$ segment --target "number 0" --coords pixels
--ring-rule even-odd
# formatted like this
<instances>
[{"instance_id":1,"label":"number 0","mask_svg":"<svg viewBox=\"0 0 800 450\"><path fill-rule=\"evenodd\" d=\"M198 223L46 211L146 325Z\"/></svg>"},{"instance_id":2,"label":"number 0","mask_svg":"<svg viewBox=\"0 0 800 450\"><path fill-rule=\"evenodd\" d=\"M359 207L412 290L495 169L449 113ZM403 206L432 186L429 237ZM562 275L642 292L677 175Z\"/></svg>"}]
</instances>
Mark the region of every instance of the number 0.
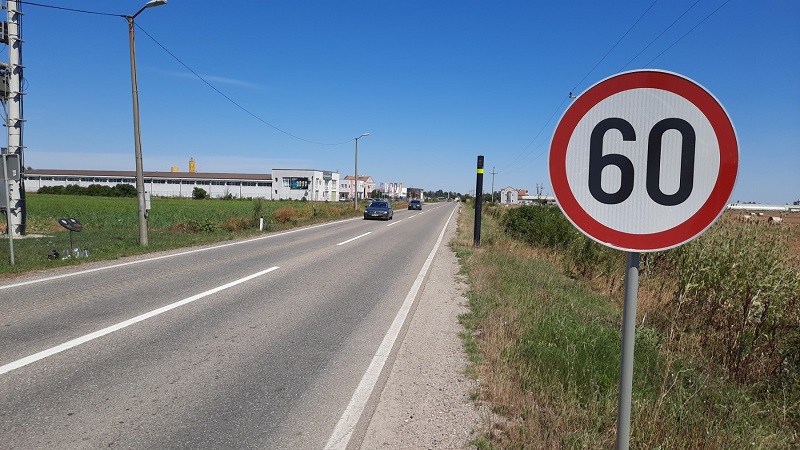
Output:
<instances>
[{"instance_id":1,"label":"number 0","mask_svg":"<svg viewBox=\"0 0 800 450\"><path fill-rule=\"evenodd\" d=\"M646 187L649 197L657 203L666 206L675 206L687 200L693 189L695 158L696 135L692 125L680 118L669 118L660 121L650 131L648 141L646 176ZM614 129L621 133L623 141L636 141L636 135L633 126L622 118L608 118L599 122L592 131L590 138L588 185L591 195L598 201L605 204L620 204L629 198L634 188L634 166L630 159L620 154L603 154L603 139L607 131ZM670 130L676 130L682 135L679 189L673 194L666 194L660 189L662 146L662 140L664 133ZM610 165L618 168L621 174L619 189L611 194L602 188L601 180L603 169Z\"/></svg>"}]
</instances>

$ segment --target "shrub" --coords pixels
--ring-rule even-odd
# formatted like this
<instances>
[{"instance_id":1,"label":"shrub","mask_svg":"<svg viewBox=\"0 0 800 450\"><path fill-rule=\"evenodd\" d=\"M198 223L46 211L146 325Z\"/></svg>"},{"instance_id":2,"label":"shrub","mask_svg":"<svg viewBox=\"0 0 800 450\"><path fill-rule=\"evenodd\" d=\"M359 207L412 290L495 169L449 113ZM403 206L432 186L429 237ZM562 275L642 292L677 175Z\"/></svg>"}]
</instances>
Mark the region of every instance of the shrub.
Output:
<instances>
[{"instance_id":1,"label":"shrub","mask_svg":"<svg viewBox=\"0 0 800 450\"><path fill-rule=\"evenodd\" d=\"M116 184L113 189L115 196L122 197L137 197L137 191L135 186L128 184Z\"/></svg>"},{"instance_id":2,"label":"shrub","mask_svg":"<svg viewBox=\"0 0 800 450\"><path fill-rule=\"evenodd\" d=\"M192 233L203 232L210 233L215 231L217 227L212 223L207 221L203 222L196 220L187 220L185 221L179 221L172 225L169 230L173 232L186 233Z\"/></svg>"},{"instance_id":3,"label":"shrub","mask_svg":"<svg viewBox=\"0 0 800 450\"><path fill-rule=\"evenodd\" d=\"M87 187L82 187L75 184L65 186L46 186L38 189L36 193L43 194L70 195L78 195L102 197L137 197L137 192L135 186L128 184L118 184L113 187L106 186L98 184L92 184Z\"/></svg>"},{"instance_id":4,"label":"shrub","mask_svg":"<svg viewBox=\"0 0 800 450\"><path fill-rule=\"evenodd\" d=\"M280 223L284 224L291 221L297 220L298 216L298 212L294 208L290 206L286 206L281 208L274 211L273 215L275 220Z\"/></svg>"},{"instance_id":5,"label":"shrub","mask_svg":"<svg viewBox=\"0 0 800 450\"><path fill-rule=\"evenodd\" d=\"M505 233L516 239L532 245L554 249L565 249L580 235L557 208L534 206L522 206L510 209L501 219L501 225Z\"/></svg>"},{"instance_id":6,"label":"shrub","mask_svg":"<svg viewBox=\"0 0 800 450\"><path fill-rule=\"evenodd\" d=\"M208 195L206 191L204 189L197 187L195 187L192 192L192 197L193 199L198 200L206 199Z\"/></svg>"},{"instance_id":7,"label":"shrub","mask_svg":"<svg viewBox=\"0 0 800 450\"><path fill-rule=\"evenodd\" d=\"M233 217L224 221L219 227L223 229L230 232L241 231L253 228L253 223L248 217Z\"/></svg>"}]
</instances>

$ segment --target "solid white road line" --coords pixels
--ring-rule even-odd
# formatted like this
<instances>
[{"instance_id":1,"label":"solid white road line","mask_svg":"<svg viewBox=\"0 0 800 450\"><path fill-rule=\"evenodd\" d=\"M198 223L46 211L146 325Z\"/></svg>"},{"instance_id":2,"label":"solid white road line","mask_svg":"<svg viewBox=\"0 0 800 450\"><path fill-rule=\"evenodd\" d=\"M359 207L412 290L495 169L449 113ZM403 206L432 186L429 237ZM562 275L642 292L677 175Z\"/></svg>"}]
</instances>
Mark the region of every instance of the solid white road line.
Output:
<instances>
[{"instance_id":1,"label":"solid white road line","mask_svg":"<svg viewBox=\"0 0 800 450\"><path fill-rule=\"evenodd\" d=\"M435 255L443 239L447 226L456 210L453 209L439 236L437 241L422 267L394 320L361 380L343 414L339 420L324 449L346 449L355 427L366 406L368 400L401 330L423 281L429 270Z\"/></svg>"},{"instance_id":2,"label":"solid white road line","mask_svg":"<svg viewBox=\"0 0 800 450\"><path fill-rule=\"evenodd\" d=\"M368 235L372 233L370 232L368 232L363 234L337 244L335 245L340 246L349 243L363 237Z\"/></svg>"},{"instance_id":3,"label":"solid white road line","mask_svg":"<svg viewBox=\"0 0 800 450\"><path fill-rule=\"evenodd\" d=\"M43 351L34 354L5 365L0 366L0 375L72 348L95 339L135 324L181 306L253 279L278 269L278 267L273 267L239 279L190 297L168 305L94 332L77 338Z\"/></svg>"}]
</instances>

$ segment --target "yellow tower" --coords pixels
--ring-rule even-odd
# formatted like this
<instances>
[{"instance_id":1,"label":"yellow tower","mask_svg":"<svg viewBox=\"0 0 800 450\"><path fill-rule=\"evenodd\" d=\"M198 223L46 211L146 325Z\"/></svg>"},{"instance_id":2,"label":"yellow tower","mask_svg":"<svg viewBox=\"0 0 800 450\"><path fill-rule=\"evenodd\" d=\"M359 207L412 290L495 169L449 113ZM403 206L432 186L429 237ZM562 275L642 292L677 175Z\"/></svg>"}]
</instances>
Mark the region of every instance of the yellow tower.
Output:
<instances>
[{"instance_id":1,"label":"yellow tower","mask_svg":"<svg viewBox=\"0 0 800 450\"><path fill-rule=\"evenodd\" d=\"M193 158L190 158L189 165L189 171L190 173L194 173L195 171L195 162Z\"/></svg>"}]
</instances>

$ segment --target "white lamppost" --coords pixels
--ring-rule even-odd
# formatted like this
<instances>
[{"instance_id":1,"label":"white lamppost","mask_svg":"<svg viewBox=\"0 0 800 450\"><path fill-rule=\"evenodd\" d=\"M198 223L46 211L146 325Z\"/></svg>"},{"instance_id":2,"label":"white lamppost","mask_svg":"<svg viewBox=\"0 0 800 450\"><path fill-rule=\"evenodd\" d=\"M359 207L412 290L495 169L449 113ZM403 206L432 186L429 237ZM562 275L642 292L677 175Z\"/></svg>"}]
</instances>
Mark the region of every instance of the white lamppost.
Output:
<instances>
[{"instance_id":1,"label":"white lamppost","mask_svg":"<svg viewBox=\"0 0 800 450\"><path fill-rule=\"evenodd\" d=\"M355 171L354 180L354 210L358 210L358 140L361 138L369 135L369 133L365 133L355 138L355 164L354 173Z\"/></svg>"},{"instance_id":2,"label":"white lamppost","mask_svg":"<svg viewBox=\"0 0 800 450\"><path fill-rule=\"evenodd\" d=\"M148 246L146 207L143 174L143 169L139 119L139 112L138 89L134 40L134 19L143 11L148 8L159 6L166 4L168 0L149 0L139 11L132 15L125 17L128 23L129 31L131 74L134 128L135 150L136 174L136 185L138 201L138 212L139 242L141 246Z\"/></svg>"}]
</instances>

